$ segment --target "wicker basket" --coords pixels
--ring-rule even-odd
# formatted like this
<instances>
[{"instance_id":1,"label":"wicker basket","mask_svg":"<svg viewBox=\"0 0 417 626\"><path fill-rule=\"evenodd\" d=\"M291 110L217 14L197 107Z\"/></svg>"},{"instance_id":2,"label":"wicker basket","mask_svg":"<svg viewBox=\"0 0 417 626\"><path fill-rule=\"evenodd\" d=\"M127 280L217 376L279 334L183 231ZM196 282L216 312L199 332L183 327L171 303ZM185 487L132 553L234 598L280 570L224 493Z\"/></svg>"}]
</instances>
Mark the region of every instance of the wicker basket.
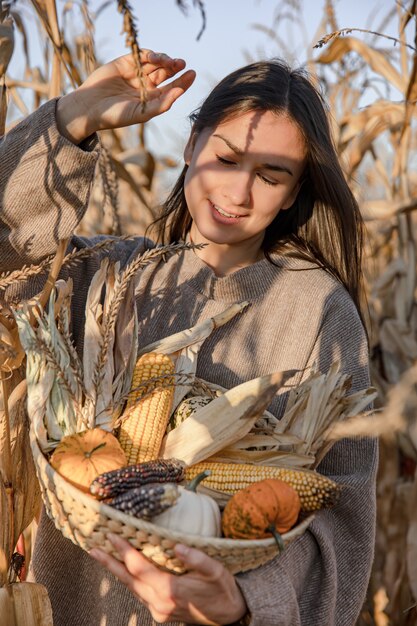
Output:
<instances>
[{"instance_id":1,"label":"wicker basket","mask_svg":"<svg viewBox=\"0 0 417 626\"><path fill-rule=\"evenodd\" d=\"M238 540L218 538L210 538L176 532L170 530L122 513L113 508L98 501L74 487L62 478L46 460L31 429L30 435L31 447L44 502L48 515L64 536L86 551L97 547L119 559L112 545L106 537L109 532L115 533L126 539L159 567L178 574L185 572L181 562L175 558L174 545L179 542L203 551L208 555L222 562L227 569L233 573L243 572L258 567L277 556L277 546L274 538L258 540ZM302 534L315 516L311 515L283 536L284 544L288 544Z\"/></svg>"}]
</instances>

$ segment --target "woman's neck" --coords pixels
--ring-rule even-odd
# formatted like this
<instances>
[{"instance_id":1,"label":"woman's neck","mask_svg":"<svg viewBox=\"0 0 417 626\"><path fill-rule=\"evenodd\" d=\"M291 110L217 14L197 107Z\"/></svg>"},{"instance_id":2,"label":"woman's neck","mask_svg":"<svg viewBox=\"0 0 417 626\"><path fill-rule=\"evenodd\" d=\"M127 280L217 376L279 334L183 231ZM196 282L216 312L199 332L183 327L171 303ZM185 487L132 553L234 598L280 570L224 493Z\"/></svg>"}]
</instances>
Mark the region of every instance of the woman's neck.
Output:
<instances>
[{"instance_id":1,"label":"woman's neck","mask_svg":"<svg viewBox=\"0 0 417 626\"><path fill-rule=\"evenodd\" d=\"M263 250L259 248L259 244L254 245L249 242L242 242L240 246L224 244L219 244L204 241L205 247L195 250L195 254L207 265L212 269L216 276L223 277L228 275L244 267L246 267L264 258ZM193 241L190 236L190 240L194 243L200 243L197 241Z\"/></svg>"}]
</instances>

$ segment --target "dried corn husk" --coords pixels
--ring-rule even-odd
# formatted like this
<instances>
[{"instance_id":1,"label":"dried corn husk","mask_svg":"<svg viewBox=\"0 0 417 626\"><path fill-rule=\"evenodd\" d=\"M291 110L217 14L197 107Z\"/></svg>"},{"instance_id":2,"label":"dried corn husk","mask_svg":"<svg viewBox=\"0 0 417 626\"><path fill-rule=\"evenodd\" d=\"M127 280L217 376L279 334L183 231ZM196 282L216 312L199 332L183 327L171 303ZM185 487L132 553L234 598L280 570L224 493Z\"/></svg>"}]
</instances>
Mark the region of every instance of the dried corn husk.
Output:
<instances>
[{"instance_id":1,"label":"dried corn husk","mask_svg":"<svg viewBox=\"0 0 417 626\"><path fill-rule=\"evenodd\" d=\"M161 448L161 457L166 458L178 458L191 465L205 459L238 440L249 432L258 418L270 403L278 388L289 378L294 375L294 370L283 372L279 372L248 381L229 390L205 406L199 409L177 427L166 435Z\"/></svg>"},{"instance_id":2,"label":"dried corn husk","mask_svg":"<svg viewBox=\"0 0 417 626\"><path fill-rule=\"evenodd\" d=\"M336 361L326 374L321 374L315 365L312 369L310 375L298 386L290 390L285 412L280 421L267 411L262 412L249 431L214 453L216 460L275 465L290 465L296 467L315 467L332 445L329 433L333 425L354 415L360 414L376 397L376 390L371 387L355 394L347 395L350 387L350 378L340 373L340 364ZM200 410L192 412L188 409L186 422ZM189 438L193 438L190 425ZM176 429L170 430L171 438ZM199 396L191 396L196 399L197 405ZM190 404L184 401L187 409ZM213 400L209 406L213 409Z\"/></svg>"},{"instance_id":3,"label":"dried corn husk","mask_svg":"<svg viewBox=\"0 0 417 626\"><path fill-rule=\"evenodd\" d=\"M32 329L30 311L24 307L22 311L16 311L15 315L19 330L20 339L27 355L27 362L26 373L28 388L28 411L32 421L40 444L44 451L51 450L62 437L69 434L73 434L82 428L80 421L82 413L82 387L72 363L74 356L69 349L57 327L54 308L55 302L55 292L53 291L50 298L50 307L49 312L44 314L36 313L38 327Z\"/></svg>"},{"instance_id":4,"label":"dried corn husk","mask_svg":"<svg viewBox=\"0 0 417 626\"><path fill-rule=\"evenodd\" d=\"M43 585L26 582L18 582L0 588L0 613L3 624L9 626L53 626L53 622L52 609L46 589Z\"/></svg>"}]
</instances>

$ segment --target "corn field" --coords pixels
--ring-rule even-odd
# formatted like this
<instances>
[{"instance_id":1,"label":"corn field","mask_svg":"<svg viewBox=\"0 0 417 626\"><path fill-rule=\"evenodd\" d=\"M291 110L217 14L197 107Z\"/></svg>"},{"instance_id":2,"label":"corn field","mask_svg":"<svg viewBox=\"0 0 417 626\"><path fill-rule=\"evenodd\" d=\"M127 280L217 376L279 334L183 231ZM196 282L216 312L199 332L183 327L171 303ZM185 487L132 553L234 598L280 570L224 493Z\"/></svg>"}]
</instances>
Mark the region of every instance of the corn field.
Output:
<instances>
[{"instance_id":1,"label":"corn field","mask_svg":"<svg viewBox=\"0 0 417 626\"><path fill-rule=\"evenodd\" d=\"M323 3L323 14L317 35L304 52L309 70L318 80L330 105L335 142L348 180L358 200L366 222L367 230L365 277L370 336L372 385L379 390L373 419L360 418L344 425L346 435L378 435L380 440L380 464L377 488L378 512L375 558L368 594L357 626L410 626L417 623L417 313L416 304L417 254L415 210L417 206L417 145L416 122L417 81L417 0L387 1L385 14L374 32L338 23L335 4L330 0ZM27 0L6 5L0 1L0 136L9 125L11 117L22 118L47 100L78 86L99 63L95 44L94 19L87 0L71 5L49 0ZM161 179L166 169L176 167L175 158L158 158L147 145L146 127L101 132L103 149L89 209L77 232L89 236L99 232L126 236L143 233L156 216ZM277 5L276 24L256 26L277 48L276 54L292 59L301 52L293 50L277 34L281 20L290 18L302 28L303 2L282 1ZM15 363L13 378L2 382L4 398L9 398L21 379L19 355L11 356L11 345L6 340L7 316L0 298L0 363L3 374ZM117 0L124 40L135 56L140 76L139 45L136 23L140 15L140 2L137 16L126 0ZM43 67L29 65L28 38L35 28L44 33ZM0 442L0 473L4 483L10 482L10 455L1 423ZM42 271L45 267L32 267L0 276L0 294L12 281L23 280ZM76 10L82 19L82 27L76 39L66 32L67 13ZM22 76L16 76L11 56L15 44L26 64ZM202 37L206 20L211 18L209 2L196 1L193 6L200 12ZM6 541L0 551L0 587L5 583L8 564ZM185 0L171 0L181 10L188 8ZM0 403L0 417L8 412L7 402ZM22 531L30 520L26 516L19 521ZM18 431L19 442L25 443L25 433ZM1 525L8 510L3 502ZM37 508L34 502L30 504L31 513Z\"/></svg>"}]
</instances>

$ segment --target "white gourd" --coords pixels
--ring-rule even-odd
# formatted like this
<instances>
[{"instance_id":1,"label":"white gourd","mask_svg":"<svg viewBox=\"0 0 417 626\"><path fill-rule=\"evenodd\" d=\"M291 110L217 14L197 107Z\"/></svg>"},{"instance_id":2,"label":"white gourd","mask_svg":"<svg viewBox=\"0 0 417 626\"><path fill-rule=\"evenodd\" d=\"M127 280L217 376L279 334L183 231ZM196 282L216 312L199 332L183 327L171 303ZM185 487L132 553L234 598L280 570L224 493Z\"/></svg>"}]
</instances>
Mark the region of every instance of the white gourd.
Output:
<instances>
[{"instance_id":1,"label":"white gourd","mask_svg":"<svg viewBox=\"0 0 417 626\"><path fill-rule=\"evenodd\" d=\"M199 475L186 487L179 487L180 492L180 496L175 504L162 513L152 518L152 523L172 530L176 530L186 534L191 534L209 537L221 537L221 515L219 507L215 500L209 496L195 492L197 485L210 473L206 471Z\"/></svg>"}]
</instances>

